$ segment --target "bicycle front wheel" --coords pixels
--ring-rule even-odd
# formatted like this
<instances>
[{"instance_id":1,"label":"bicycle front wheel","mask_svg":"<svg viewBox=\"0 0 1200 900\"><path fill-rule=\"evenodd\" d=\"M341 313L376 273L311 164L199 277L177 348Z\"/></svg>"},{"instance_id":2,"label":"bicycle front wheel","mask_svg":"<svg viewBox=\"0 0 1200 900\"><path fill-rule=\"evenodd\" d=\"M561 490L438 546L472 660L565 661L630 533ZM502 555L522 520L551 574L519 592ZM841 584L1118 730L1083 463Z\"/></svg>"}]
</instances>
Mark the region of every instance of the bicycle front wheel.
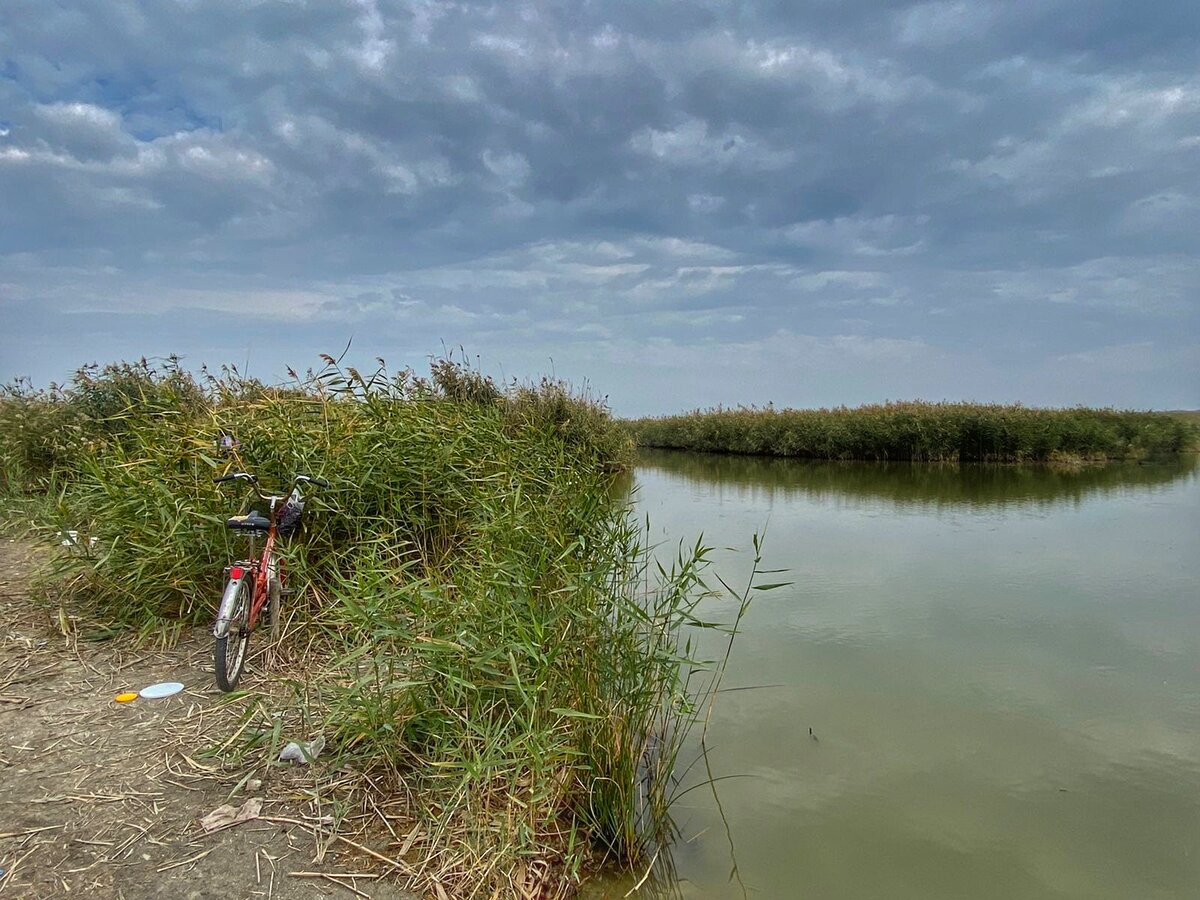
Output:
<instances>
[{"instance_id":1,"label":"bicycle front wheel","mask_svg":"<svg viewBox=\"0 0 1200 900\"><path fill-rule=\"evenodd\" d=\"M214 651L214 668L217 686L225 693L234 690L241 676L245 662L250 635L249 620L253 590L253 579L248 577L240 581L233 602L229 608L228 625L223 634L216 637Z\"/></svg>"}]
</instances>

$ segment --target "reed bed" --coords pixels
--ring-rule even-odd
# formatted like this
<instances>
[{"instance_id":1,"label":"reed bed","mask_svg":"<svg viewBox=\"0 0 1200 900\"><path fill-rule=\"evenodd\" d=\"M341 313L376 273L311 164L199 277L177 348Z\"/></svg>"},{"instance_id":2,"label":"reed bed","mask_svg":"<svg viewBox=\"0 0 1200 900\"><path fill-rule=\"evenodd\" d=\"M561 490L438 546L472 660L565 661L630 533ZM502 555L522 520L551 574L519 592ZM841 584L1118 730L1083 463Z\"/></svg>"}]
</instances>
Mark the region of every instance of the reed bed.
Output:
<instances>
[{"instance_id":1,"label":"reed bed","mask_svg":"<svg viewBox=\"0 0 1200 900\"><path fill-rule=\"evenodd\" d=\"M1196 432L1188 423L1163 413L1082 408L1048 409L1009 405L915 401L813 410L758 408L717 409L634 421L627 423L639 446L718 453L751 454L834 460L984 462L1073 462L1136 458L1190 449Z\"/></svg>"},{"instance_id":2,"label":"reed bed","mask_svg":"<svg viewBox=\"0 0 1200 900\"><path fill-rule=\"evenodd\" d=\"M693 658L690 629L719 627L698 619L706 549L697 544L666 570L654 562L628 509L613 499L611 471L628 465L632 448L627 434L601 404L554 381L504 386L452 360L435 361L429 377L343 369L328 357L324 368L280 389L241 378L234 370L195 380L172 361L81 370L70 387L42 391L14 384L0 403L0 461L6 501L53 541L67 527L78 532L78 548L55 559L44 593L153 640L169 641L185 626L209 621L221 590L221 568L239 552L222 523L238 504L211 483L214 476L245 467L268 484L285 485L295 471L319 475L332 487L310 493L303 534L283 547L314 678L295 687L333 750L331 766L360 773L370 790L406 797L420 836L404 865L414 886L442 897L565 897L597 860L638 867L670 833L669 809L676 755L713 692L723 664L708 667ZM217 436L234 435L239 444L229 456L217 451ZM251 728L239 740L263 742Z\"/></svg>"}]
</instances>

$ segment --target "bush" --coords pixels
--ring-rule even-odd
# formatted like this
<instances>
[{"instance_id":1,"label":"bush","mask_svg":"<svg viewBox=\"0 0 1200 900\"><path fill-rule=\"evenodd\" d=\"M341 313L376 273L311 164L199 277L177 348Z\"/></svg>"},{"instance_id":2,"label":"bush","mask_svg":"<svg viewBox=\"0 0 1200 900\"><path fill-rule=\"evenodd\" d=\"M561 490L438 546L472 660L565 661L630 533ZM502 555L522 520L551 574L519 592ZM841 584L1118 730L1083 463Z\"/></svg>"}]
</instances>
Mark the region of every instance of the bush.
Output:
<instances>
[{"instance_id":1,"label":"bush","mask_svg":"<svg viewBox=\"0 0 1200 900\"><path fill-rule=\"evenodd\" d=\"M648 555L627 510L612 500L610 472L628 461L631 439L599 403L550 379L500 390L491 380L449 361L435 361L431 378L344 369L328 358L326 367L288 389L272 389L227 372L200 384L172 365L159 369L143 364L82 371L71 387L55 392L13 391L0 403L0 416L27 426L0 445L6 478L28 490L61 483L48 533L69 525L90 553L59 556L50 576L54 594L146 636L173 636L184 624L209 622L220 594L221 568L238 553L222 523L236 509L235 489L215 487L212 477L242 468L281 488L298 472L322 476L332 485L309 493L303 538L281 547L301 612L326 664L305 688L342 760L371 775L373 786L409 789L426 838L426 877L459 897L558 894L596 847L624 864L643 861L646 840L664 829L675 753L693 719L690 648L679 645L680 629L695 622L703 552L700 547L660 578L648 578ZM215 442L224 433L239 441L229 457L219 454Z\"/></svg>"}]
</instances>

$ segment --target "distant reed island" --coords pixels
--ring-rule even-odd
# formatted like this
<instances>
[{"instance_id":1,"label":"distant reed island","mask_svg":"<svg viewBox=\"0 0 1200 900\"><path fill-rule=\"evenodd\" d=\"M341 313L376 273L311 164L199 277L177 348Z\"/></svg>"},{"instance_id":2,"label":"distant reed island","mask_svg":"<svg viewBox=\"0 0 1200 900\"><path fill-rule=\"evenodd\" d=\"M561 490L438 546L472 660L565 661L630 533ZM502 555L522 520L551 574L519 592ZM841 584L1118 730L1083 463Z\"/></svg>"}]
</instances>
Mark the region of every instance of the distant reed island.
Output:
<instances>
[{"instance_id":1,"label":"distant reed island","mask_svg":"<svg viewBox=\"0 0 1200 900\"><path fill-rule=\"evenodd\" d=\"M701 410L685 414L633 420L628 423L639 447L836 460L1022 463L1026 462L1080 463L1143 458L1195 449L1198 427L1177 414L1089 408L1049 409L1012 405L914 401L846 408L806 410L747 407Z\"/></svg>"}]
</instances>

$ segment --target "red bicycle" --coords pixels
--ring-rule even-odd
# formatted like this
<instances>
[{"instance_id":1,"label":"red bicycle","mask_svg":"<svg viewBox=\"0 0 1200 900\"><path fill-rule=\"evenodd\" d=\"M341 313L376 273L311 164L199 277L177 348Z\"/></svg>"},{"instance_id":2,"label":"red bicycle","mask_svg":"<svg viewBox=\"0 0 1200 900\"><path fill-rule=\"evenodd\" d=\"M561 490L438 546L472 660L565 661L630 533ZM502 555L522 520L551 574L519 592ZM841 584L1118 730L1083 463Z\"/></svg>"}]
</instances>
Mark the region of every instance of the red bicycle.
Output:
<instances>
[{"instance_id":1,"label":"red bicycle","mask_svg":"<svg viewBox=\"0 0 1200 900\"><path fill-rule=\"evenodd\" d=\"M238 480L247 482L269 509L265 516L253 508L246 514L229 518L226 523L228 528L244 533L250 539L248 557L226 568L227 581L213 630L215 640L214 668L217 687L226 692L234 690L243 672L250 635L257 629L262 608L266 606L273 639L278 626L280 598L284 590L284 570L275 552L276 538L294 533L300 524L304 502L299 488L302 483L328 487L326 480L305 475L296 475L288 495L270 495L260 492L257 477L247 472L237 472L214 479L217 484ZM259 537L265 537L261 553L255 553Z\"/></svg>"}]
</instances>

